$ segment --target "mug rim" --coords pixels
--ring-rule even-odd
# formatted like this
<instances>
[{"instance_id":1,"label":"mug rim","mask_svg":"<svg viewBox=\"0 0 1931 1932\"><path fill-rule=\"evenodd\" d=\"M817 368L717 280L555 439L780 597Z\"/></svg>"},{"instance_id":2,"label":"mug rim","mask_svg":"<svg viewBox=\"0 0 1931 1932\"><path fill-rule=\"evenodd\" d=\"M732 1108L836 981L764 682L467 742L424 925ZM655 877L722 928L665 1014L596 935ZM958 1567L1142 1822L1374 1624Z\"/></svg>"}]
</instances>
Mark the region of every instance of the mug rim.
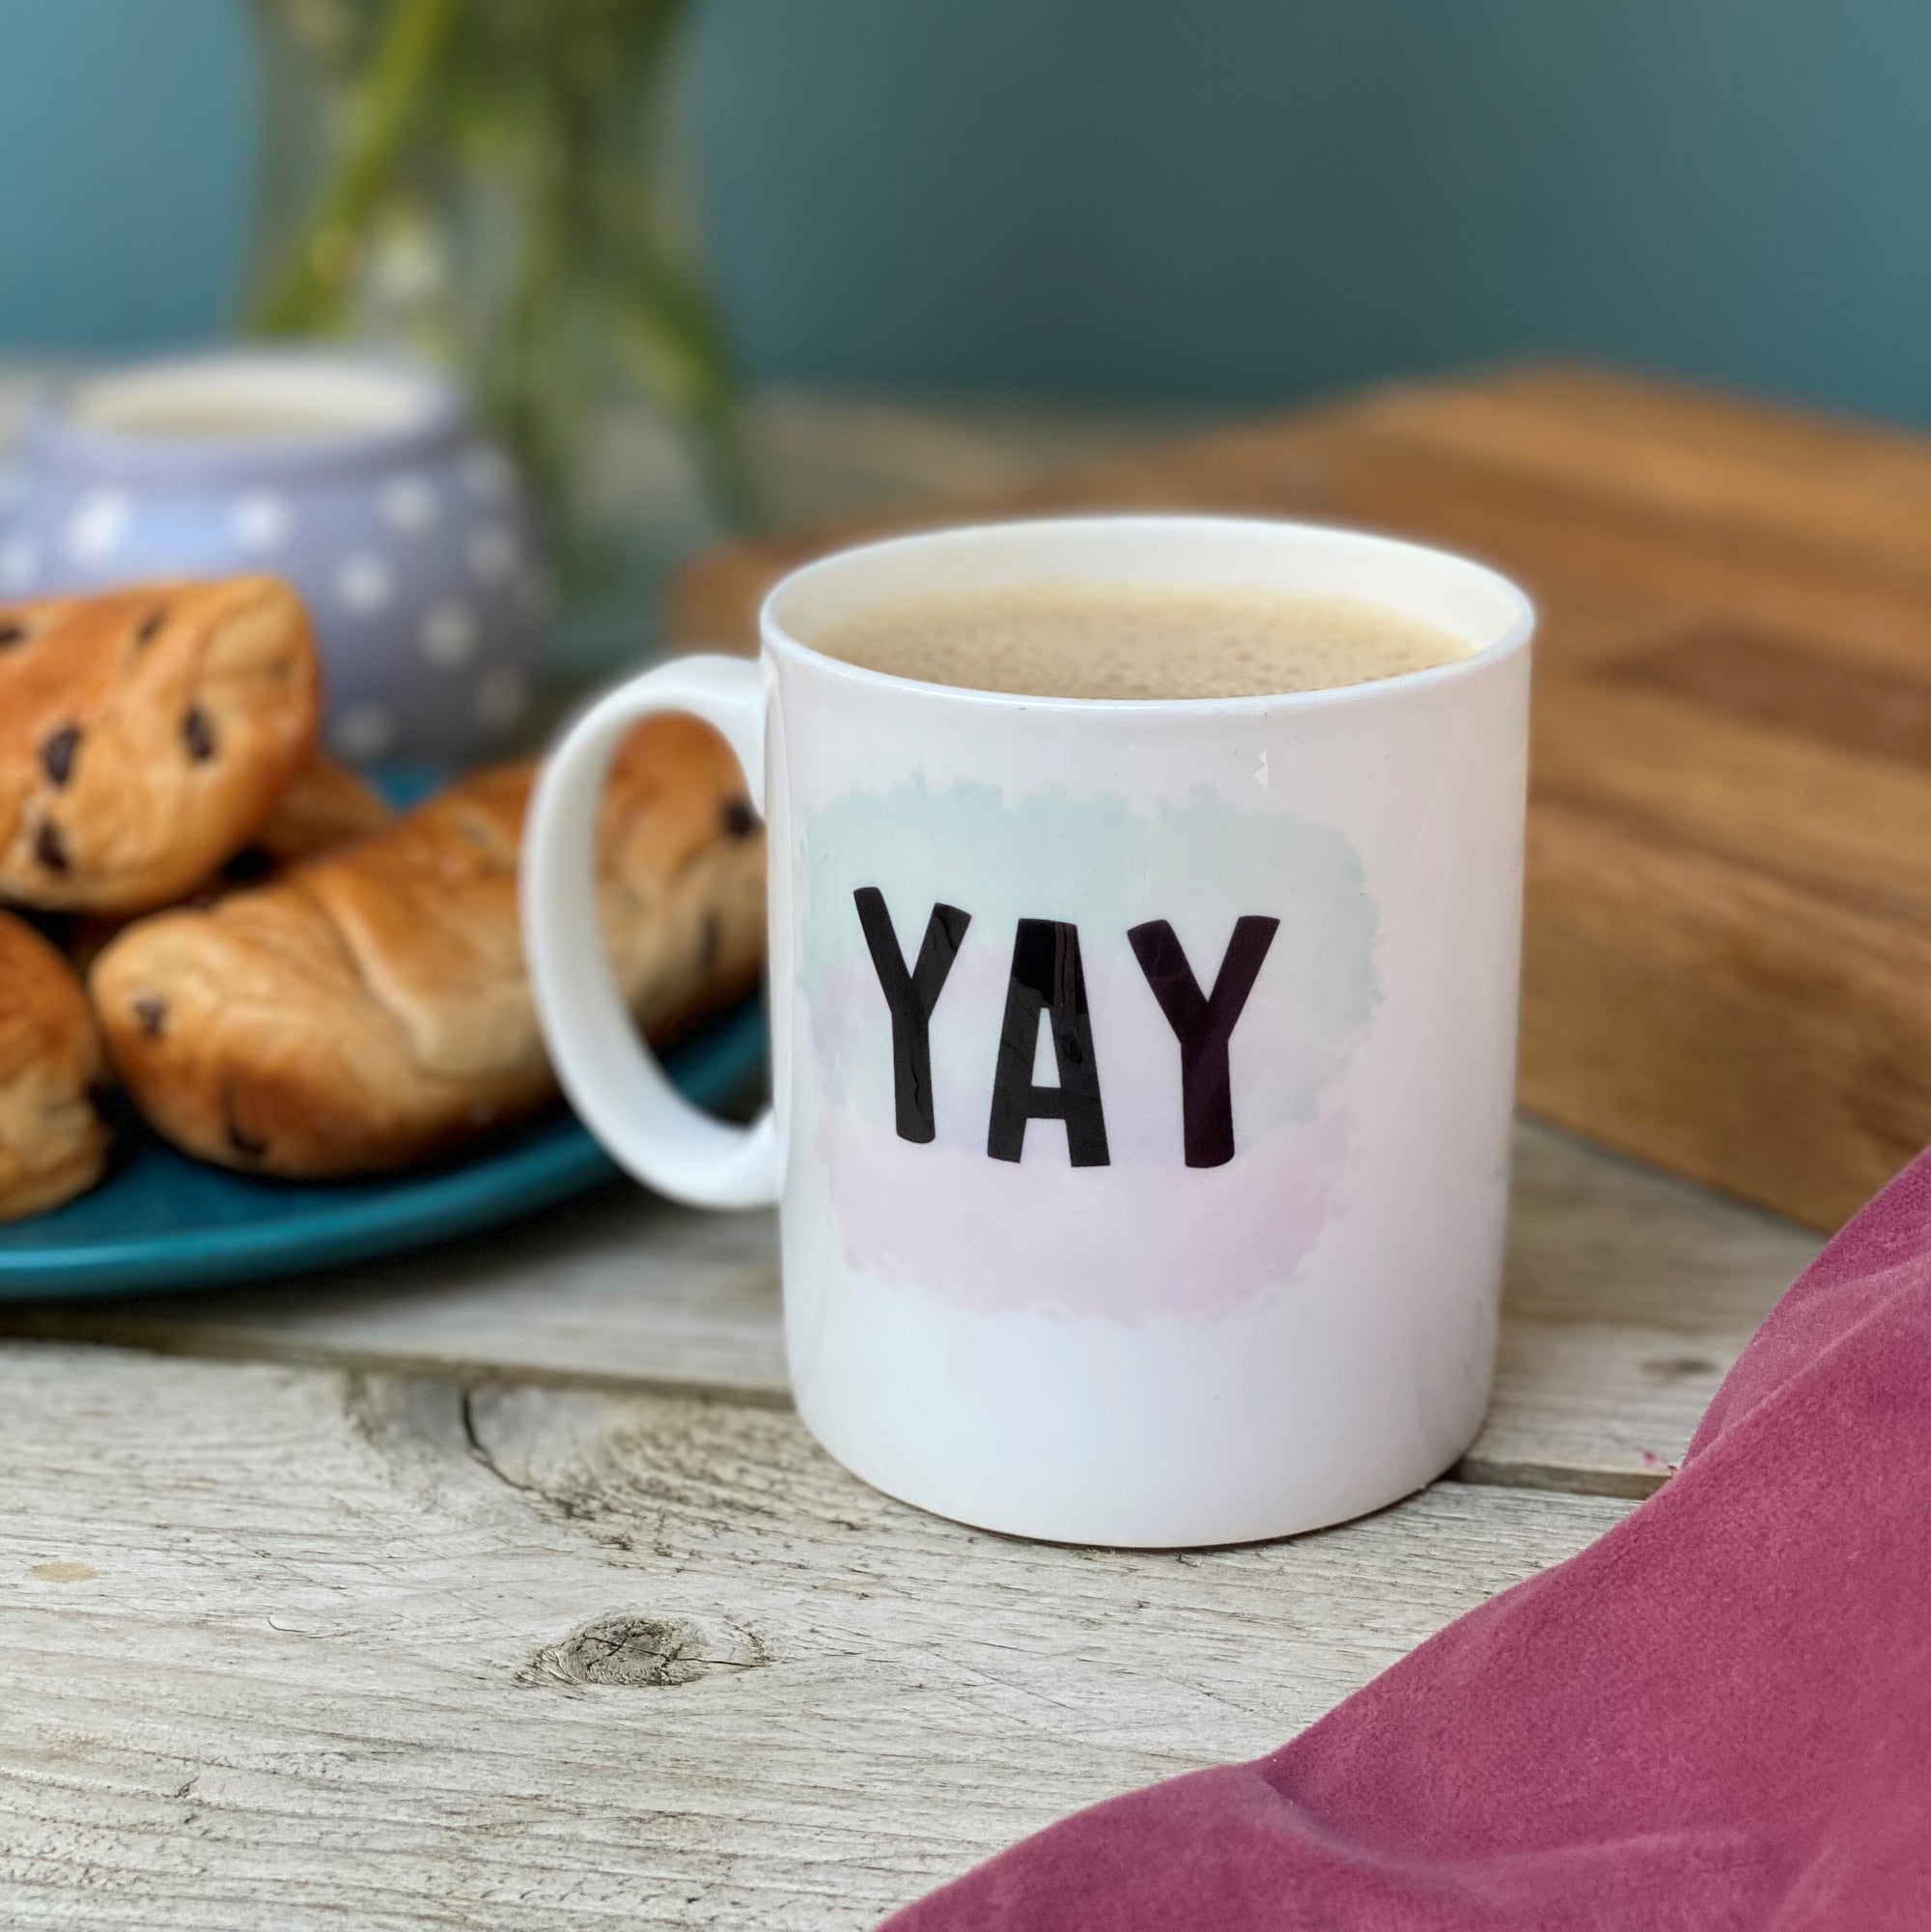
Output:
<instances>
[{"instance_id":1,"label":"mug rim","mask_svg":"<svg viewBox=\"0 0 1931 1932\"><path fill-rule=\"evenodd\" d=\"M22 430L23 448L52 472L125 483L182 482L215 486L363 472L427 460L463 435L467 409L456 388L435 371L411 359L380 350L333 349L309 345L245 344L202 349L75 371L42 387L29 405ZM348 426L258 436L163 434L92 417L108 396L217 383L225 378L244 391L280 387L289 394L330 387L360 388L367 398L381 390L393 406L381 421L373 414Z\"/></svg>"},{"instance_id":2,"label":"mug rim","mask_svg":"<svg viewBox=\"0 0 1931 1932\"><path fill-rule=\"evenodd\" d=\"M1539 611L1525 590L1498 570L1454 551L1357 527L1301 519L1200 514L1128 513L992 518L935 526L841 547L790 570L765 596L759 609L760 648L772 658L793 658L820 673L858 685L996 708L1066 713L1143 714L1168 712L1189 716L1284 710L1303 711L1387 701L1478 677L1529 649ZM990 537L1045 535L1064 530L1185 533L1188 529L1288 533L1351 548L1389 553L1451 568L1497 592L1510 612L1501 633L1455 659L1373 680L1290 691L1198 697L1104 698L1004 692L916 679L854 664L818 649L790 629L779 606L814 579L895 553L974 544ZM1203 572L1203 586L1217 579Z\"/></svg>"}]
</instances>

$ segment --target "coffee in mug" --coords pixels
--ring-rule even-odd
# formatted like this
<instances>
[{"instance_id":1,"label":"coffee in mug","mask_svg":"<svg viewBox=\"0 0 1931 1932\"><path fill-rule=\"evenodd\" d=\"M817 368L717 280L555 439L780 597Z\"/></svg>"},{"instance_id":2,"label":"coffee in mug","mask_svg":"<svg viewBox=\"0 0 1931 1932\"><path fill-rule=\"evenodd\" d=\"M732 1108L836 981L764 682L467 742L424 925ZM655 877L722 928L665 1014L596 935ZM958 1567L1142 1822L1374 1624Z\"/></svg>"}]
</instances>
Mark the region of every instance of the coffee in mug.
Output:
<instances>
[{"instance_id":1,"label":"coffee in mug","mask_svg":"<svg viewBox=\"0 0 1931 1932\"><path fill-rule=\"evenodd\" d=\"M816 649L842 661L906 679L1009 694L1083 699L1154 700L1242 697L1340 686L1381 680L1466 658L1469 648L1448 630L1406 612L1362 598L1301 596L1253 586L1208 587L1067 580L887 601L832 623L811 640Z\"/></svg>"},{"instance_id":2,"label":"coffee in mug","mask_svg":"<svg viewBox=\"0 0 1931 1932\"><path fill-rule=\"evenodd\" d=\"M540 1015L560 1079L585 1120L633 1174L680 1199L723 1208L777 1203L789 1365L799 1415L828 1451L879 1489L995 1531L1112 1546L1213 1545L1300 1532L1389 1503L1450 1467L1479 1428L1493 1369L1507 1192L1522 889L1530 606L1514 585L1471 562L1389 539L1260 520L1123 517L960 529L856 548L794 573L764 604L761 659L693 657L655 668L593 707L549 758L532 803L522 882L525 938ZM634 1036L598 943L592 849L604 772L631 725L659 711L690 711L726 734L769 824L772 1107L746 1130L688 1107Z\"/></svg>"}]
</instances>

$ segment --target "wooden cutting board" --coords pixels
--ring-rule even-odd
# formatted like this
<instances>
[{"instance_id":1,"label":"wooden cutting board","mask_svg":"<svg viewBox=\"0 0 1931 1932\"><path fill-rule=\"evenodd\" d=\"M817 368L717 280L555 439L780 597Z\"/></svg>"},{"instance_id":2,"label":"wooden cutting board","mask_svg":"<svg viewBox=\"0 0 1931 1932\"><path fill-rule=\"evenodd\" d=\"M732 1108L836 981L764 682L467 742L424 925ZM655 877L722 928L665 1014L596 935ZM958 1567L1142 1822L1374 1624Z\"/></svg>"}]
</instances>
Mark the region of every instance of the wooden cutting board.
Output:
<instances>
[{"instance_id":1,"label":"wooden cutting board","mask_svg":"<svg viewBox=\"0 0 1931 1932\"><path fill-rule=\"evenodd\" d=\"M858 536L974 515L1045 508L1165 507L1307 517L1413 535L1488 560L1525 583L1539 602L1520 1099L1525 1109L1823 1228L1836 1225L1931 1138L1931 441L1582 368L1530 366L1441 384L1396 386L1066 476L1035 492L738 545L697 560L674 585L670 634L750 647L762 593L790 565Z\"/></svg>"}]
</instances>

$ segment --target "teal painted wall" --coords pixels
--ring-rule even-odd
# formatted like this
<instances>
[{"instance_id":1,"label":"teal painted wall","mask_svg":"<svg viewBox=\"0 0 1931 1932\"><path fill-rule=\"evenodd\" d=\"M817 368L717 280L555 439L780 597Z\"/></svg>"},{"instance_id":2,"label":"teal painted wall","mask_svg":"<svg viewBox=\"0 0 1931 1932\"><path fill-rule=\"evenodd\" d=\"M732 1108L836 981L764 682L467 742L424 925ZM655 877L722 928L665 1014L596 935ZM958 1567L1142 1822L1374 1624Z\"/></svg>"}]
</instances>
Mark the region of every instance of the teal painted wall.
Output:
<instances>
[{"instance_id":1,"label":"teal painted wall","mask_svg":"<svg viewBox=\"0 0 1931 1932\"><path fill-rule=\"evenodd\" d=\"M24 348L120 347L196 338L222 324L235 302L248 221L254 134L252 46L236 0L0 0L0 127L10 130L0 173L0 353Z\"/></svg>"},{"instance_id":2,"label":"teal painted wall","mask_svg":"<svg viewBox=\"0 0 1931 1932\"><path fill-rule=\"evenodd\" d=\"M691 122L697 176L720 285L751 367L761 375L847 383L1266 401L1378 373L1531 350L1576 350L1931 422L1931 8L1922 0L704 0L692 39ZM0 181L0 344L131 345L205 334L230 311L246 224L254 110L245 26L235 0L10 0L0 11L0 114L11 159Z\"/></svg>"}]
</instances>

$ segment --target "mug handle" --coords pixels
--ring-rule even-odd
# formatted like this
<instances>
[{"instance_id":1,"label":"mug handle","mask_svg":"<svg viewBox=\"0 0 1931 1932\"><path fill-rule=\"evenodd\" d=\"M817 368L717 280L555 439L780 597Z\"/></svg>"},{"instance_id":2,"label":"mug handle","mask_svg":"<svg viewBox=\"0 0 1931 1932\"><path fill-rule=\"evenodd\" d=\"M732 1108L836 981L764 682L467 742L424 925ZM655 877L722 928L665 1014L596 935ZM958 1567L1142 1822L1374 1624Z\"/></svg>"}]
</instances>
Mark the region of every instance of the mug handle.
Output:
<instances>
[{"instance_id":1,"label":"mug handle","mask_svg":"<svg viewBox=\"0 0 1931 1932\"><path fill-rule=\"evenodd\" d=\"M724 1124L683 1099L636 1033L599 938L594 846L605 782L620 742L636 723L659 713L687 713L714 726L727 741L742 769L752 805L763 813L767 699L759 661L725 656L692 656L656 667L600 700L577 720L545 761L529 809L519 881L522 933L539 1023L561 1085L578 1114L623 1167L658 1191L696 1207L740 1208L775 1202L781 1187L775 1128L769 1107L747 1128Z\"/></svg>"}]
</instances>

